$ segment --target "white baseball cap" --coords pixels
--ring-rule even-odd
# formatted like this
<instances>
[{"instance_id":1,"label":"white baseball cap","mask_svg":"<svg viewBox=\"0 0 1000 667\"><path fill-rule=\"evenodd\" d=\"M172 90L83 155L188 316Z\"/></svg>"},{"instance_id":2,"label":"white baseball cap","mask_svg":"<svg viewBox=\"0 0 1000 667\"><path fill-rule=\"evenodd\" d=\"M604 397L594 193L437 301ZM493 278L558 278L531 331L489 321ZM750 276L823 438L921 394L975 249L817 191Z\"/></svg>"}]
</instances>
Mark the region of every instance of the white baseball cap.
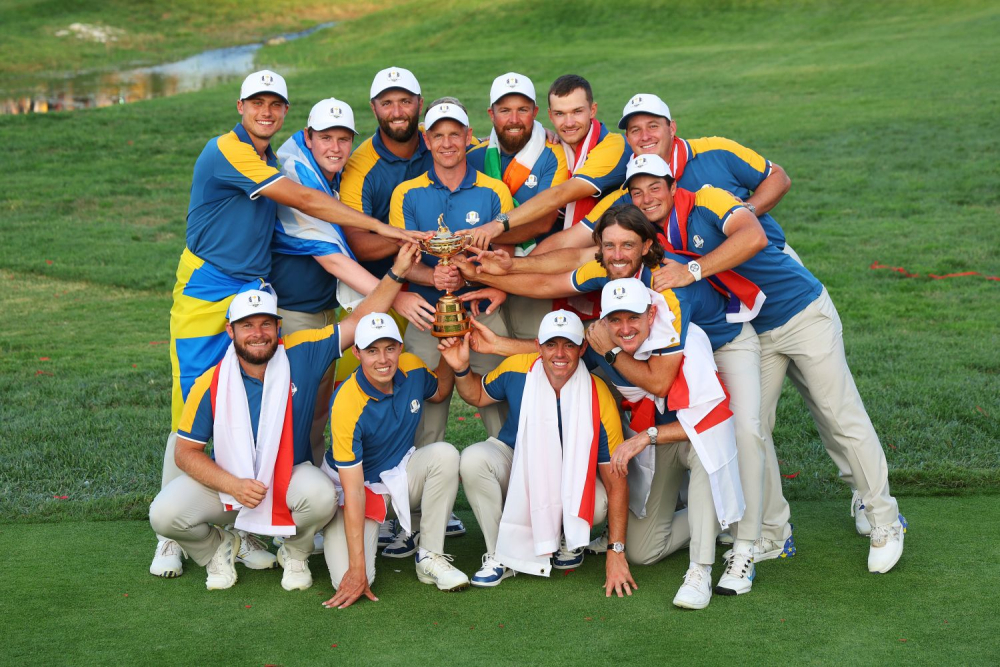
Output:
<instances>
[{"instance_id":1,"label":"white baseball cap","mask_svg":"<svg viewBox=\"0 0 1000 667\"><path fill-rule=\"evenodd\" d=\"M509 72L496 78L491 86L490 95L490 104L491 106L508 94L519 94L529 98L532 102L536 102L536 98L535 89L531 80L526 76L513 72Z\"/></svg>"},{"instance_id":2,"label":"white baseball cap","mask_svg":"<svg viewBox=\"0 0 1000 667\"><path fill-rule=\"evenodd\" d=\"M389 338L402 343L402 337L396 324L392 317L385 313L374 312L364 316L358 324L355 331L355 344L361 349L365 349L378 340L385 338Z\"/></svg>"},{"instance_id":3,"label":"white baseball cap","mask_svg":"<svg viewBox=\"0 0 1000 667\"><path fill-rule=\"evenodd\" d=\"M638 314L645 313L652 302L648 288L639 280L635 278L626 278L609 281L603 288L601 298L601 318L605 317L614 312L621 311L627 311Z\"/></svg>"},{"instance_id":4,"label":"white baseball cap","mask_svg":"<svg viewBox=\"0 0 1000 667\"><path fill-rule=\"evenodd\" d=\"M538 335L538 342L542 344L555 337L563 337L578 345L584 341L584 331L582 322L576 314L566 310L556 310L545 315L540 324Z\"/></svg>"},{"instance_id":5,"label":"white baseball cap","mask_svg":"<svg viewBox=\"0 0 1000 667\"><path fill-rule=\"evenodd\" d=\"M626 103L622 113L622 117L618 124L619 129L626 129L628 118L633 115L642 113L666 118L668 121L672 119L669 108L660 97L653 94L636 94Z\"/></svg>"},{"instance_id":6,"label":"white baseball cap","mask_svg":"<svg viewBox=\"0 0 1000 667\"><path fill-rule=\"evenodd\" d=\"M416 95L421 95L421 88L416 78L411 71L403 68L393 67L389 67L377 73L372 83L370 91L370 99L374 99L384 91L394 88L400 88Z\"/></svg>"},{"instance_id":7,"label":"white baseball cap","mask_svg":"<svg viewBox=\"0 0 1000 667\"><path fill-rule=\"evenodd\" d=\"M625 182L626 186L633 177L639 175L649 175L664 178L666 177L673 178L672 172L669 166L659 155L653 154L646 154L644 155L634 155L630 160L627 166L626 177Z\"/></svg>"},{"instance_id":8,"label":"white baseball cap","mask_svg":"<svg viewBox=\"0 0 1000 667\"><path fill-rule=\"evenodd\" d=\"M265 289L253 289L238 293L231 301L227 315L229 322L233 323L250 316L257 315L269 315L281 320L277 310L277 299L276 295L269 285L264 285Z\"/></svg>"},{"instance_id":9,"label":"white baseball cap","mask_svg":"<svg viewBox=\"0 0 1000 667\"><path fill-rule=\"evenodd\" d=\"M320 131L335 127L340 127L348 129L357 135L353 111L349 104L332 97L320 101L313 106L309 114L307 126L313 130Z\"/></svg>"},{"instance_id":10,"label":"white baseball cap","mask_svg":"<svg viewBox=\"0 0 1000 667\"><path fill-rule=\"evenodd\" d=\"M459 123L465 127L469 127L470 123L466 113L459 105L445 101L430 108L425 115L424 124L425 131L429 131L435 123L443 119L452 119Z\"/></svg>"},{"instance_id":11,"label":"white baseball cap","mask_svg":"<svg viewBox=\"0 0 1000 667\"><path fill-rule=\"evenodd\" d=\"M239 100L244 100L261 93L270 93L278 95L287 103L289 102L287 86L284 78L278 74L270 70L263 70L253 73L246 77L241 87Z\"/></svg>"}]
</instances>

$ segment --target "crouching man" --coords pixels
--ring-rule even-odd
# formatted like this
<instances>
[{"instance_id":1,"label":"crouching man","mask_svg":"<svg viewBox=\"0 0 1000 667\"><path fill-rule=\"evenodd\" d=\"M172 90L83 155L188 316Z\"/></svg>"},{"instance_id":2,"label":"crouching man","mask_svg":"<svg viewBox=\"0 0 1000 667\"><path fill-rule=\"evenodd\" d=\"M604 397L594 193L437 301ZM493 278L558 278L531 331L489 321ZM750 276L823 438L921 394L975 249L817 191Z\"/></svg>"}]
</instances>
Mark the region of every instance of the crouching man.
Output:
<instances>
[{"instance_id":1,"label":"crouching man","mask_svg":"<svg viewBox=\"0 0 1000 667\"><path fill-rule=\"evenodd\" d=\"M533 354L516 354L483 378L469 369L469 336L442 340L439 350L454 372L460 396L470 404L480 407L507 400L510 413L499 436L463 450L461 466L464 489L485 537L487 549L481 570L473 577L473 585L490 588L516 572L548 576L552 567L565 569L582 563L582 548L589 543L591 526L607 517L611 544L607 560L606 596L629 594L636 587L624 555L628 509L628 486L625 477L611 474L610 457L622 439L621 424L613 397L602 380L591 375L579 361L585 348L583 325L577 315L561 310L546 314L541 323Z\"/></svg>"},{"instance_id":2,"label":"crouching man","mask_svg":"<svg viewBox=\"0 0 1000 667\"><path fill-rule=\"evenodd\" d=\"M351 316L336 326L301 331L281 340L276 298L269 286L237 293L230 306L226 330L232 341L222 361L199 377L189 393L179 425L174 461L183 473L162 489L150 507L150 523L156 533L177 542L197 564L207 567L207 589L227 589L237 582L235 562L242 541L237 531L286 537L277 557L284 570L281 584L286 590L307 589L313 581L306 561L313 548L314 534L331 520L336 509L336 490L325 474L311 464L310 428L319 385L326 370L354 340L356 323L373 308L387 308L401 287L391 276L386 276ZM406 276L421 251L410 243L401 250L390 274ZM204 452L209 439L213 440L213 456ZM217 526L235 523L232 531Z\"/></svg>"},{"instance_id":3,"label":"crouching man","mask_svg":"<svg viewBox=\"0 0 1000 667\"><path fill-rule=\"evenodd\" d=\"M332 451L328 452L323 469L342 491L342 508L326 528L324 551L336 595L322 604L329 608L347 608L363 595L376 601L370 587L375 577L375 558L380 524L385 522L391 508L407 537L419 545L415 556L417 579L445 591L457 591L469 587L469 578L450 564L451 558L443 553L446 527L457 495L459 480L459 452L449 443L437 442L415 449L414 437L426 403L440 403L450 397L454 382L451 372L434 373L415 355L403 352L402 337L394 320L383 312L366 315L357 327L354 350L361 366L335 391L331 409ZM420 509L419 525L411 525L411 510ZM448 371L443 359L438 365L438 371Z\"/></svg>"}]
</instances>

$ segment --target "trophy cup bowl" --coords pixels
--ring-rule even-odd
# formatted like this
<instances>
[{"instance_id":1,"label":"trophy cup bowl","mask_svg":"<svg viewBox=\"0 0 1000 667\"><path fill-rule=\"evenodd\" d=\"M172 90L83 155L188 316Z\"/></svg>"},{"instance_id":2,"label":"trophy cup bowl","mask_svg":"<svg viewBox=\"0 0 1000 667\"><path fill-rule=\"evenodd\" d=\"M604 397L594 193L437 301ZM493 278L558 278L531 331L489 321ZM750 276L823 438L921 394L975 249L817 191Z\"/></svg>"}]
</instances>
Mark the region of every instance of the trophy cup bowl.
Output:
<instances>
[{"instance_id":1,"label":"trophy cup bowl","mask_svg":"<svg viewBox=\"0 0 1000 667\"><path fill-rule=\"evenodd\" d=\"M432 329L432 335L437 338L460 337L471 331L471 324L468 314L459 298L454 296L449 289L444 296L439 299L436 305L435 320ZM470 245L471 237L463 235L454 235L447 229L439 218L439 229L435 236L420 243L422 250L439 258L441 264L446 266L450 264L450 259Z\"/></svg>"}]
</instances>

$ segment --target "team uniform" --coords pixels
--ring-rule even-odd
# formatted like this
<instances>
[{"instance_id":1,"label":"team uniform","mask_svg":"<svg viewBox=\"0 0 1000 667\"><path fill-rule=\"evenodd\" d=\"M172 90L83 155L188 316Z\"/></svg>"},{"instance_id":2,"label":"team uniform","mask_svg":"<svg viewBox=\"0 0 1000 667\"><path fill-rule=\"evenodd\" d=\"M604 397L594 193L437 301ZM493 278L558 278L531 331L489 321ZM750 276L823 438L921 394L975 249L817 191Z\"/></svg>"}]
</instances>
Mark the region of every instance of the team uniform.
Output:
<instances>
[{"instance_id":1,"label":"team uniform","mask_svg":"<svg viewBox=\"0 0 1000 667\"><path fill-rule=\"evenodd\" d=\"M319 330L306 330L283 338L292 383L291 400L293 447L292 474L285 499L296 527L295 535L286 539L284 545L293 558L305 560L312 551L314 534L330 521L336 509L336 493L334 487L320 469L312 465L310 434L317 394L323 373L341 354L339 327L329 326ZM176 541L200 565L206 565L221 543L221 536L210 524L225 525L235 522L237 512L225 509L218 492L182 473L162 489L150 508L151 525L158 534ZM215 426L215 400L213 382L217 370L214 366L202 374L191 389L178 429L178 436L205 445L213 437ZM256 442L264 386L262 382L245 374L241 367L240 372L247 399L253 436Z\"/></svg>"},{"instance_id":2,"label":"team uniform","mask_svg":"<svg viewBox=\"0 0 1000 667\"><path fill-rule=\"evenodd\" d=\"M437 231L439 215L444 214L444 224L453 232L477 227L488 223L501 213L510 211L513 206L509 191L502 182L469 168L462 182L454 192L440 182L432 166L426 173L399 186L393 194L389 223L398 228L421 231ZM446 429L449 404L445 402L427 407L421 427L416 436L417 446L442 440ZM430 366L436 366L440 358L436 340L429 330L421 332L414 327L408 327L404 334L404 343L407 350L415 354ZM499 406L489 406L480 412L488 434L495 435L503 424L503 413ZM502 361L502 357L473 352L471 356L472 369L483 375L493 369ZM489 315L482 315L477 319L499 335L507 336L504 310L502 306ZM435 304L446 293L433 287L410 283L409 289L424 297L431 304ZM437 265L439 258L424 252L421 262L433 268ZM470 287L464 287L453 294L460 295L475 289Z\"/></svg>"},{"instance_id":3,"label":"team uniform","mask_svg":"<svg viewBox=\"0 0 1000 667\"><path fill-rule=\"evenodd\" d=\"M790 362L795 364L818 408L813 414L820 432L829 436L823 440L826 447L848 463L855 483L865 502L867 515L872 525L890 525L899 517L897 503L889 493L886 459L877 435L865 410L846 360L839 317L824 287L810 272L769 242L767 247L734 269L761 288L767 297L754 323L761 345L761 416L766 445L765 499L763 536L776 542L785 541L790 535L788 505L781 494L781 483L772 437L776 408L786 370ZM675 211L666 230L667 239L673 247L701 254L708 254L726 240L724 229L728 214L741 204L723 190L709 188L675 200ZM686 208L700 203L717 215L684 215Z\"/></svg>"},{"instance_id":4,"label":"team uniform","mask_svg":"<svg viewBox=\"0 0 1000 667\"><path fill-rule=\"evenodd\" d=\"M483 390L493 400L506 403L509 408L508 415L498 435L465 448L461 456L461 477L465 492L485 538L488 553L494 553L510 476L521 411L532 407L521 405L526 376L533 364L539 362L539 354L512 355L482 379ZM597 464L609 463L611 454L622 441L621 424L614 398L604 382L595 377L600 413ZM598 478L593 523L601 523L607 516L607 493Z\"/></svg>"},{"instance_id":5,"label":"team uniform","mask_svg":"<svg viewBox=\"0 0 1000 667\"><path fill-rule=\"evenodd\" d=\"M411 533L419 532L420 547L437 554L443 553L445 530L458 490L458 451L449 443L437 442L414 450L414 438L428 399L438 391L437 376L414 354L402 353L391 394L385 394L374 387L360 369L338 387L334 395L331 410L332 450L326 454L326 463L330 470L338 472L349 467L362 466L367 493L365 529L364 533L366 568L369 583L374 581L376 552L380 522L384 520L390 503L398 515L401 506L419 510L419 525L412 525ZM325 531L325 554L334 587L338 587L348 568L348 551L343 512L336 515ZM394 484L390 479L399 477L400 472L404 473L404 484Z\"/></svg>"},{"instance_id":6,"label":"team uniform","mask_svg":"<svg viewBox=\"0 0 1000 667\"><path fill-rule=\"evenodd\" d=\"M511 192L515 206L521 205L548 188L557 186L566 181L569 175L565 160L565 152L559 144L546 142L530 170L520 167L515 154L509 154L499 149L499 173L487 175L502 180ZM552 310L552 299L535 299L527 296L509 295L506 305L507 323L512 336L519 338L533 338L544 315ZM468 165L486 174L489 142L482 142L467 153ZM553 229L529 241L520 244L514 249L517 255L529 254L534 247L556 229L555 223ZM542 131L539 125L533 131Z\"/></svg>"}]
</instances>

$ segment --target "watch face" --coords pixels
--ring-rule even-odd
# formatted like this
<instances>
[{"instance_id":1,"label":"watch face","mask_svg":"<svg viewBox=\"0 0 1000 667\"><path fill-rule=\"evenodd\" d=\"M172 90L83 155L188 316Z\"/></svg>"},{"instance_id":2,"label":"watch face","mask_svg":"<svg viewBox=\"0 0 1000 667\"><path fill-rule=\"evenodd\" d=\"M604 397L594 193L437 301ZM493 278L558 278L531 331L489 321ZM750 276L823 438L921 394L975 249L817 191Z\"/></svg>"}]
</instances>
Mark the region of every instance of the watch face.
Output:
<instances>
[{"instance_id":1,"label":"watch face","mask_svg":"<svg viewBox=\"0 0 1000 667\"><path fill-rule=\"evenodd\" d=\"M613 350L610 350L604 354L605 361L610 364L614 363L617 355Z\"/></svg>"}]
</instances>

